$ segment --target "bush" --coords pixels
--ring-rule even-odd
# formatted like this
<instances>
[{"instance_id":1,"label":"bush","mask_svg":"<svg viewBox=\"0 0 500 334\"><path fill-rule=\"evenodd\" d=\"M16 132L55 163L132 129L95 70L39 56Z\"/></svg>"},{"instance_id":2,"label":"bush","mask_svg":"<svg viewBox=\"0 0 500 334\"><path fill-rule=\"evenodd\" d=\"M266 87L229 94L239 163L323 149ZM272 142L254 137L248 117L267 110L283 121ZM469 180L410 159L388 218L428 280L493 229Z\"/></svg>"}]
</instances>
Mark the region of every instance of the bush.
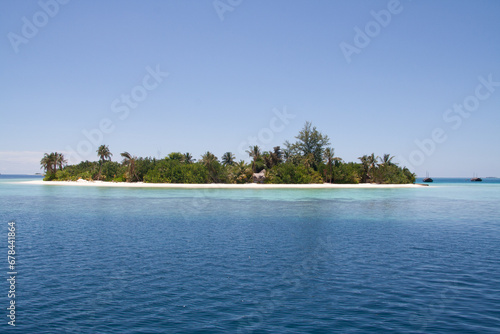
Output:
<instances>
[{"instance_id":1,"label":"bush","mask_svg":"<svg viewBox=\"0 0 500 334\"><path fill-rule=\"evenodd\" d=\"M157 161L154 168L149 170L144 177L144 182L151 183L207 183L209 179L208 170L204 166L199 163L185 164L176 159L162 159L164 160Z\"/></svg>"},{"instance_id":2,"label":"bush","mask_svg":"<svg viewBox=\"0 0 500 334\"><path fill-rule=\"evenodd\" d=\"M357 184L360 182L363 171L362 170L362 165L351 162L349 163L340 163L334 167L333 178L333 183L346 184Z\"/></svg>"},{"instance_id":3,"label":"bush","mask_svg":"<svg viewBox=\"0 0 500 334\"><path fill-rule=\"evenodd\" d=\"M107 162L104 162L101 168L101 180L108 181L112 181L115 177L115 176L120 174L120 170L126 168L122 168L121 164L117 163L119 162L105 161Z\"/></svg>"},{"instance_id":4,"label":"bush","mask_svg":"<svg viewBox=\"0 0 500 334\"><path fill-rule=\"evenodd\" d=\"M54 173L47 173L44 178L43 181L51 181L56 179L56 174Z\"/></svg>"},{"instance_id":5,"label":"bush","mask_svg":"<svg viewBox=\"0 0 500 334\"><path fill-rule=\"evenodd\" d=\"M69 181L71 180L71 176L68 170L64 169L62 170L58 170L55 175L55 178L58 180L65 181Z\"/></svg>"},{"instance_id":6,"label":"bush","mask_svg":"<svg viewBox=\"0 0 500 334\"><path fill-rule=\"evenodd\" d=\"M310 167L309 168L302 165L297 166L290 162L285 163L274 166L271 170L267 171L265 183L276 184L302 184L319 183L323 183L320 173L316 171Z\"/></svg>"}]
</instances>

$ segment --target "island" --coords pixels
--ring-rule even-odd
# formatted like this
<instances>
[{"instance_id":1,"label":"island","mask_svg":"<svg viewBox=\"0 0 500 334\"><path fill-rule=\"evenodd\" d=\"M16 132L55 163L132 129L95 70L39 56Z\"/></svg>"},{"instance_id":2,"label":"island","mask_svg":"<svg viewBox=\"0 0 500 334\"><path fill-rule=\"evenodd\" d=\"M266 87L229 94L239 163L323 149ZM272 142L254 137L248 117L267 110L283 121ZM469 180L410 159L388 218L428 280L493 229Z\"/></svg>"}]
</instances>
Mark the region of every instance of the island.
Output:
<instances>
[{"instance_id":1,"label":"island","mask_svg":"<svg viewBox=\"0 0 500 334\"><path fill-rule=\"evenodd\" d=\"M293 143L285 141L282 149L279 145L268 151L264 151L257 145L250 146L246 152L251 159L250 164L242 160L237 162L233 153L227 152L219 159L209 151L202 155L200 160L196 161L190 153L173 152L164 158L144 157L137 157L127 152L121 153L122 162L112 161L112 154L107 145L100 145L97 151L97 161L85 161L72 165L68 165L64 155L57 152L45 153L40 163L45 174L44 181L51 181L55 184L61 184L56 181L71 181L92 184L113 184L122 183L142 185L147 184L161 184L179 187L183 185L210 185L218 187L225 185L247 185L251 184L274 185L333 185L352 185L356 184L373 185L413 185L417 176L407 168L399 166L392 161L394 157L385 153L381 158L373 153L359 157L359 162L346 162L341 158L335 156L328 136L321 133L310 122L306 122Z\"/></svg>"}]
</instances>

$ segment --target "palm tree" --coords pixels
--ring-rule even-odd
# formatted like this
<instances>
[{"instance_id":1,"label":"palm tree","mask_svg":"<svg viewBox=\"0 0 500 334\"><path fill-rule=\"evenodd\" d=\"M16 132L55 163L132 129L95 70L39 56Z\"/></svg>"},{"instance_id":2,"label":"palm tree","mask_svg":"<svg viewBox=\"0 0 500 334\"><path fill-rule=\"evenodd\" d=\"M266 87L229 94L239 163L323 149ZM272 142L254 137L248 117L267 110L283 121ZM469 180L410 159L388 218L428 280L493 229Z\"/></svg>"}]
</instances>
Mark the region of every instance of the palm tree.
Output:
<instances>
[{"instance_id":1,"label":"palm tree","mask_svg":"<svg viewBox=\"0 0 500 334\"><path fill-rule=\"evenodd\" d=\"M99 157L99 161L103 163L108 160L111 161L111 158L112 154L110 151L108 146L104 145L100 145L97 151L97 153Z\"/></svg>"},{"instance_id":2,"label":"palm tree","mask_svg":"<svg viewBox=\"0 0 500 334\"><path fill-rule=\"evenodd\" d=\"M281 146L277 146L273 148L273 153L272 151L271 156L273 163L274 166L283 162L283 153L280 147Z\"/></svg>"},{"instance_id":3,"label":"palm tree","mask_svg":"<svg viewBox=\"0 0 500 334\"><path fill-rule=\"evenodd\" d=\"M374 153L372 153L372 154L368 156L369 168L369 177L372 182L374 182L378 183L378 175L379 173L377 171L377 160L381 158L379 157L374 155Z\"/></svg>"},{"instance_id":4,"label":"palm tree","mask_svg":"<svg viewBox=\"0 0 500 334\"><path fill-rule=\"evenodd\" d=\"M57 171L57 161L58 159L57 152L55 153L50 153L49 156L52 162L52 172L55 174Z\"/></svg>"},{"instance_id":5,"label":"palm tree","mask_svg":"<svg viewBox=\"0 0 500 334\"><path fill-rule=\"evenodd\" d=\"M97 151L97 152L99 159L99 172L97 178L99 180L101 176L102 166L104 163L104 162L108 160L111 161L111 158L112 154L109 150L109 147L105 145L100 145Z\"/></svg>"},{"instance_id":6,"label":"palm tree","mask_svg":"<svg viewBox=\"0 0 500 334\"><path fill-rule=\"evenodd\" d=\"M381 158L379 157L380 162L379 165L381 166L385 166L394 165L394 163L392 163L392 159L395 157L388 154L383 154L385 155Z\"/></svg>"},{"instance_id":7,"label":"palm tree","mask_svg":"<svg viewBox=\"0 0 500 334\"><path fill-rule=\"evenodd\" d=\"M268 152L264 152L262 156L262 159L264 163L266 169L271 169L273 165L271 156L270 154L272 153Z\"/></svg>"},{"instance_id":8,"label":"palm tree","mask_svg":"<svg viewBox=\"0 0 500 334\"><path fill-rule=\"evenodd\" d=\"M232 170L233 171L232 176L232 180L237 183L246 183L250 179L252 172L251 168L242 160L238 161L240 162L234 164Z\"/></svg>"},{"instance_id":9,"label":"palm tree","mask_svg":"<svg viewBox=\"0 0 500 334\"><path fill-rule=\"evenodd\" d=\"M218 161L217 157L213 154L211 152L207 151L203 156L202 154L202 158L201 162L206 166L209 164L214 163L212 162Z\"/></svg>"},{"instance_id":10,"label":"palm tree","mask_svg":"<svg viewBox=\"0 0 500 334\"><path fill-rule=\"evenodd\" d=\"M62 153L59 153L55 152L55 161L57 166L62 170L67 163L67 161Z\"/></svg>"},{"instance_id":11,"label":"palm tree","mask_svg":"<svg viewBox=\"0 0 500 334\"><path fill-rule=\"evenodd\" d=\"M334 149L330 147L327 147L324 152L323 156L326 163L327 168L325 170L325 181L328 182L333 183L333 173L334 153Z\"/></svg>"},{"instance_id":12,"label":"palm tree","mask_svg":"<svg viewBox=\"0 0 500 334\"><path fill-rule=\"evenodd\" d=\"M221 159L224 166L226 166L230 165L230 166L234 165L235 161L235 155L230 152L225 152Z\"/></svg>"},{"instance_id":13,"label":"palm tree","mask_svg":"<svg viewBox=\"0 0 500 334\"><path fill-rule=\"evenodd\" d=\"M253 172L256 172L256 163L261 157L261 151L258 145L254 145L253 147L251 146L249 146L249 150L246 150L246 151L252 159L253 158L252 164L252 168Z\"/></svg>"},{"instance_id":14,"label":"palm tree","mask_svg":"<svg viewBox=\"0 0 500 334\"><path fill-rule=\"evenodd\" d=\"M203 156L202 154L202 161L201 159L202 164L206 167L209 173L209 176L212 182L217 183L218 181L217 173L216 168L218 161L217 157L213 154L211 152L207 151Z\"/></svg>"},{"instance_id":15,"label":"palm tree","mask_svg":"<svg viewBox=\"0 0 500 334\"><path fill-rule=\"evenodd\" d=\"M53 173L54 163L54 156L52 152L51 154L45 153L43 157L40 162L41 166L41 170L42 168L46 174L51 174Z\"/></svg>"},{"instance_id":16,"label":"palm tree","mask_svg":"<svg viewBox=\"0 0 500 334\"><path fill-rule=\"evenodd\" d=\"M283 162L283 153L281 150L280 146L273 147L273 151L265 152L262 156L262 157L267 168L270 169L274 166L279 164Z\"/></svg>"},{"instance_id":17,"label":"palm tree","mask_svg":"<svg viewBox=\"0 0 500 334\"><path fill-rule=\"evenodd\" d=\"M379 166L378 171L376 174L377 182L380 183L384 183L387 178L386 177L389 173L390 175L391 166L395 166L395 164L391 161L394 157L389 154L384 154L383 158L379 157L378 158L380 161L378 165Z\"/></svg>"},{"instance_id":18,"label":"palm tree","mask_svg":"<svg viewBox=\"0 0 500 334\"><path fill-rule=\"evenodd\" d=\"M371 169L375 168L376 166L377 161L379 158L378 156L376 157L373 152L372 154L368 156L368 160L370 168Z\"/></svg>"},{"instance_id":19,"label":"palm tree","mask_svg":"<svg viewBox=\"0 0 500 334\"><path fill-rule=\"evenodd\" d=\"M185 155L184 153L181 161L184 163L188 164L192 163L197 159L193 159L192 155L189 153L185 153Z\"/></svg>"},{"instance_id":20,"label":"palm tree","mask_svg":"<svg viewBox=\"0 0 500 334\"><path fill-rule=\"evenodd\" d=\"M58 166L61 171L63 169L67 162L67 161L62 153L54 152L49 154L45 152L44 157L40 160L41 167L44 171L46 175L55 175L55 172L56 174Z\"/></svg>"},{"instance_id":21,"label":"palm tree","mask_svg":"<svg viewBox=\"0 0 500 334\"><path fill-rule=\"evenodd\" d=\"M363 170L363 174L361 178L361 182L364 183L366 183L369 177L369 173L370 165L369 159L367 155L363 155L362 157L358 157L358 158L361 162L361 163Z\"/></svg>"},{"instance_id":22,"label":"palm tree","mask_svg":"<svg viewBox=\"0 0 500 334\"><path fill-rule=\"evenodd\" d=\"M68 162L67 161L62 153L54 152L49 154L45 153L43 158L40 160L41 167L46 173L47 174L54 174L57 172L57 168L61 169L62 170L66 164Z\"/></svg>"},{"instance_id":23,"label":"palm tree","mask_svg":"<svg viewBox=\"0 0 500 334\"><path fill-rule=\"evenodd\" d=\"M134 178L138 179L136 172L136 163L137 157L133 156L129 153L128 152L124 152L120 155L124 158L122 162L125 166L128 166L127 179L127 181L131 182Z\"/></svg>"},{"instance_id":24,"label":"palm tree","mask_svg":"<svg viewBox=\"0 0 500 334\"><path fill-rule=\"evenodd\" d=\"M374 179L374 173L376 169L377 165L377 159L379 159L379 157L374 155L374 153L370 154L372 155L365 155L359 158L361 161L363 169L362 182L362 183L366 183L369 179L373 181Z\"/></svg>"}]
</instances>

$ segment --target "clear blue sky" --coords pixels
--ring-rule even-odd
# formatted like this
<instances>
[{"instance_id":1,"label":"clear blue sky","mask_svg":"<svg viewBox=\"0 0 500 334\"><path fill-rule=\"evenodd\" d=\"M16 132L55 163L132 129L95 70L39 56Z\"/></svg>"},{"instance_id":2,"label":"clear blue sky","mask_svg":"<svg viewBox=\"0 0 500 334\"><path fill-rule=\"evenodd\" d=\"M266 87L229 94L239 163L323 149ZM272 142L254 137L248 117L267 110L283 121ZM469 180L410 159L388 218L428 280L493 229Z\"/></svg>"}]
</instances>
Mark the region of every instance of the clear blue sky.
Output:
<instances>
[{"instance_id":1,"label":"clear blue sky","mask_svg":"<svg viewBox=\"0 0 500 334\"><path fill-rule=\"evenodd\" d=\"M81 159L96 160L97 145L107 144L117 161L124 150L138 156L164 156L173 151L190 152L197 158L209 149L218 157L230 150L239 159L249 159L241 149L251 144L248 137L257 137L255 144L266 150L293 138L308 120L329 136L336 155L349 162L362 155L391 153L420 176L428 171L434 176L500 176L500 2L493 0L471 1L352 1L302 0L104 1L54 0L24 1L6 0L0 2L0 113L0 173L32 173L40 171L39 162L44 152L63 152L72 157L72 162ZM276 118L285 111L295 118ZM93 143L85 137L84 131L91 132Z\"/></svg>"}]
</instances>

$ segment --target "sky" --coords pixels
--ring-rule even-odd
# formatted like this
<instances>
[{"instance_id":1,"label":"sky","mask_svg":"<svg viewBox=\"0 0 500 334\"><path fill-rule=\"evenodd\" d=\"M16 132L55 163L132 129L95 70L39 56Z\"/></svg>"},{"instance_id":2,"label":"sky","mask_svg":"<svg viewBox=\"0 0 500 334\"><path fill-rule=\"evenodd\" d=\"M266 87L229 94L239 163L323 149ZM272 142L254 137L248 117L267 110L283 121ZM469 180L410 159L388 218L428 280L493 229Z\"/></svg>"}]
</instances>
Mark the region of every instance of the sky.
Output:
<instances>
[{"instance_id":1,"label":"sky","mask_svg":"<svg viewBox=\"0 0 500 334\"><path fill-rule=\"evenodd\" d=\"M197 159L208 150L220 158L224 152L233 152L238 160L250 160L245 151L251 145L258 145L265 151L294 139L307 120L329 137L336 156L350 162L365 154L394 154L395 160L420 176L428 173L434 177L500 176L500 2L495 0L468 1L394 0L387 1L225 0L174 1L136 0L83 1L79 0L2 0L0 9L0 174L17 174L41 172L39 163L44 153L63 152L71 163L97 159L96 149L102 144L108 145L114 160L121 161L120 153L126 151L137 156L165 157L171 152L189 152Z\"/></svg>"}]
</instances>

